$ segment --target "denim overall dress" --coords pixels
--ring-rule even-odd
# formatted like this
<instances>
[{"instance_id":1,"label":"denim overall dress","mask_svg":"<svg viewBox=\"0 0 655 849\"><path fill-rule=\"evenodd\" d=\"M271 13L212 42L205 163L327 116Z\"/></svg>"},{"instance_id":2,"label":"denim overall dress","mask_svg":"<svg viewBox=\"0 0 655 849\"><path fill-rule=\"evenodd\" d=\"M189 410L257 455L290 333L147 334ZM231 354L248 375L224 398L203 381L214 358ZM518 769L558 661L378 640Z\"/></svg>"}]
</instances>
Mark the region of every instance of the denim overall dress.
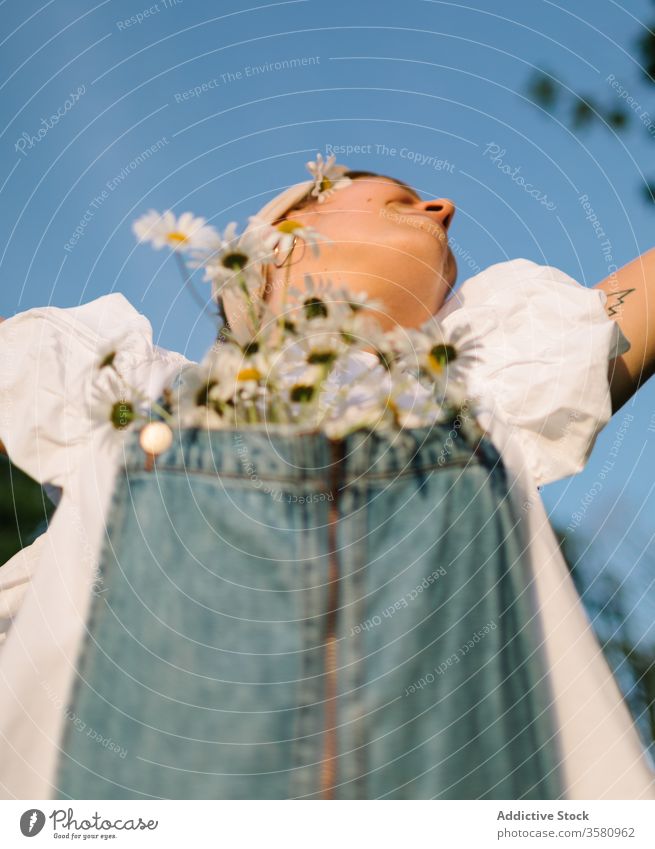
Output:
<instances>
[{"instance_id":1,"label":"denim overall dress","mask_svg":"<svg viewBox=\"0 0 655 849\"><path fill-rule=\"evenodd\" d=\"M487 437L472 445L450 423L388 435L360 431L334 442L321 432L259 426L235 430L177 430L172 447L151 461L133 434L114 489L99 574L67 714L56 781L60 798L323 799L563 799L560 761L534 598L501 459Z\"/></svg>"}]
</instances>

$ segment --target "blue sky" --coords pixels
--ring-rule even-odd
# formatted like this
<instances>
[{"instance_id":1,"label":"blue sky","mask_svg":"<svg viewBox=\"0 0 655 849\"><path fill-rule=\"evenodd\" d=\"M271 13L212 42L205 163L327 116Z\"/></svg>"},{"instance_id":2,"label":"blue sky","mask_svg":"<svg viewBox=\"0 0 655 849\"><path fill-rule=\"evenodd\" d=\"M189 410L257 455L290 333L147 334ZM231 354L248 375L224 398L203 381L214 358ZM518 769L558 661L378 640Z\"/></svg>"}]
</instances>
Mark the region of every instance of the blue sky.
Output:
<instances>
[{"instance_id":1,"label":"blue sky","mask_svg":"<svg viewBox=\"0 0 655 849\"><path fill-rule=\"evenodd\" d=\"M607 107L619 97L605 79L610 73L655 114L655 89L648 89L627 49L635 33L655 8L648 0L555 3L542 0L521 4L511 0L474 0L470 6L430 0L365 3L295 0L244 7L236 2L203 3L198 0L81 3L77 0L1 4L3 58L1 160L3 246L0 314L7 316L37 305L71 306L119 290L151 320L156 342L198 360L212 340L212 327L182 287L174 265L163 255L135 245L129 224L150 207L195 211L221 227L234 218L243 221L283 186L304 178L304 162L329 145L361 145L369 152L339 158L351 167L387 172L414 185L424 197L447 196L458 203L451 235L478 267L520 256L558 267L589 286L607 275L606 260L578 199L586 193L610 240L619 267L655 244L655 210L642 203L637 190L655 148L642 131L618 137L605 128L575 136L564 123L528 102L523 93L526 79L536 67L554 71L564 84L595 92ZM631 587L639 597L655 560L653 544L655 441L653 380L604 430L585 473L546 488L542 494L554 521L566 525L597 480L627 412L633 416L614 467L587 508L581 532L595 534L610 515L613 529L606 556L618 561L637 556L650 566ZM503 160L546 195L551 207L533 198L494 165L485 150L492 143L504 151ZM65 108L64 117L44 130L42 119ZM134 169L130 163L154 146L155 152ZM270 66L298 59L295 69ZM460 282L467 276L467 264L460 259Z\"/></svg>"}]
</instances>

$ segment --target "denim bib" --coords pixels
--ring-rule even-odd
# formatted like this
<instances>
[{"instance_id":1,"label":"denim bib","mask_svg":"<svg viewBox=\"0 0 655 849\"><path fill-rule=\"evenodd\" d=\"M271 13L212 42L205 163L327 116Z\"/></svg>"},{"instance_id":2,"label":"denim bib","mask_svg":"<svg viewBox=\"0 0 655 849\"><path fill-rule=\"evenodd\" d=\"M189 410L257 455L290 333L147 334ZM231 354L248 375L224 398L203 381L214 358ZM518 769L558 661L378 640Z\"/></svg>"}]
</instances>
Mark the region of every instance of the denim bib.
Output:
<instances>
[{"instance_id":1,"label":"denim bib","mask_svg":"<svg viewBox=\"0 0 655 849\"><path fill-rule=\"evenodd\" d=\"M299 432L282 426L210 431L191 429L176 431L173 446L150 463L133 435L114 489L98 580L67 715L56 782L60 798L282 799L287 798L394 799L563 799L559 755L534 598L501 459L487 437L474 446L449 424L387 436L361 431L335 442L318 432Z\"/></svg>"}]
</instances>

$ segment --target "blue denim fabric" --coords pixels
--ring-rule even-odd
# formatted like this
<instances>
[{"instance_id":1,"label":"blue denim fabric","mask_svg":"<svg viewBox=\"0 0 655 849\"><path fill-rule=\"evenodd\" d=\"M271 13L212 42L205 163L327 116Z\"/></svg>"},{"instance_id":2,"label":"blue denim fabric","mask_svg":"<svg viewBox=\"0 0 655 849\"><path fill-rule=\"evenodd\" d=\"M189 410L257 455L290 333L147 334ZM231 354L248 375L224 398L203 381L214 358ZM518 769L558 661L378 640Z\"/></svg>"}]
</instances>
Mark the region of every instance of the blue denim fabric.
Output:
<instances>
[{"instance_id":1,"label":"blue denim fabric","mask_svg":"<svg viewBox=\"0 0 655 849\"><path fill-rule=\"evenodd\" d=\"M134 436L115 489L101 565L100 591L95 595L63 739L57 782L60 798L326 798L551 799L564 798L547 682L534 615L534 602L501 460L488 439L473 447L448 425L405 432L406 440L359 432L335 443L317 432L293 433L282 428L179 432L172 447L150 467Z\"/></svg>"}]
</instances>

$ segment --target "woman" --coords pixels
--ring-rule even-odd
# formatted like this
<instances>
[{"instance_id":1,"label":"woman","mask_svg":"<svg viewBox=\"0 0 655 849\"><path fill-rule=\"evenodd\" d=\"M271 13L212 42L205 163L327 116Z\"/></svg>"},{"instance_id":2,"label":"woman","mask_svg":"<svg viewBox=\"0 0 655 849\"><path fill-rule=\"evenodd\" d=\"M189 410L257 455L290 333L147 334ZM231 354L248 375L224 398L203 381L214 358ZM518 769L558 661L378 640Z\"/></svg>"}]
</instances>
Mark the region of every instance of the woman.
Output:
<instances>
[{"instance_id":1,"label":"woman","mask_svg":"<svg viewBox=\"0 0 655 849\"><path fill-rule=\"evenodd\" d=\"M288 189L261 210L254 225L288 218L311 225L329 239L317 257L297 239L288 258L270 268L264 296L274 312L283 309L287 284L302 287L305 274L329 273L381 303L377 314L386 327L416 327L434 314L447 325L469 324L480 336L483 358L470 374L470 391L480 399L478 419L499 453L508 476L500 499L512 500L514 525L508 545L517 545L528 592L534 592L542 638L533 669L547 668L558 750L557 763L540 766L542 777L559 770L565 798L655 798L654 779L625 706L576 595L534 487L582 470L599 430L655 369L655 340L649 329L648 279L655 269L655 252L648 253L589 291L556 269L521 259L497 264L467 281L448 299L456 277L456 263L447 241L455 210L449 200L422 201L410 188L391 178L349 171L336 191L313 197L311 181ZM185 358L152 346L150 325L119 295L111 295L72 310L34 309L2 324L0 342L10 362L2 377L4 418L0 435L14 461L40 482L58 487L64 492L48 532L1 569L7 636L0 658L4 686L0 702L3 753L0 780L9 796L38 798L81 786L77 777L60 773L59 747L64 737L69 757L83 736L70 730L89 721L67 708L98 576L96 571L120 452L107 447L76 395L104 340L128 332L130 368L155 395L186 364ZM461 774L453 798L494 797L489 784L478 796ZM228 299L225 306L232 328L247 324L247 317ZM375 797L400 793L392 781L368 791ZM526 799L560 792L546 781ZM444 790L421 787L417 794L448 797ZM409 693L425 690L419 678L406 684ZM291 795L315 795L301 782ZM335 751L324 749L323 764L334 764ZM321 789L344 785L328 775ZM572 354L573 345L582 343L584 356ZM499 780L501 799L512 792ZM346 757L354 782L356 769ZM539 732L547 743L548 726Z\"/></svg>"}]
</instances>

